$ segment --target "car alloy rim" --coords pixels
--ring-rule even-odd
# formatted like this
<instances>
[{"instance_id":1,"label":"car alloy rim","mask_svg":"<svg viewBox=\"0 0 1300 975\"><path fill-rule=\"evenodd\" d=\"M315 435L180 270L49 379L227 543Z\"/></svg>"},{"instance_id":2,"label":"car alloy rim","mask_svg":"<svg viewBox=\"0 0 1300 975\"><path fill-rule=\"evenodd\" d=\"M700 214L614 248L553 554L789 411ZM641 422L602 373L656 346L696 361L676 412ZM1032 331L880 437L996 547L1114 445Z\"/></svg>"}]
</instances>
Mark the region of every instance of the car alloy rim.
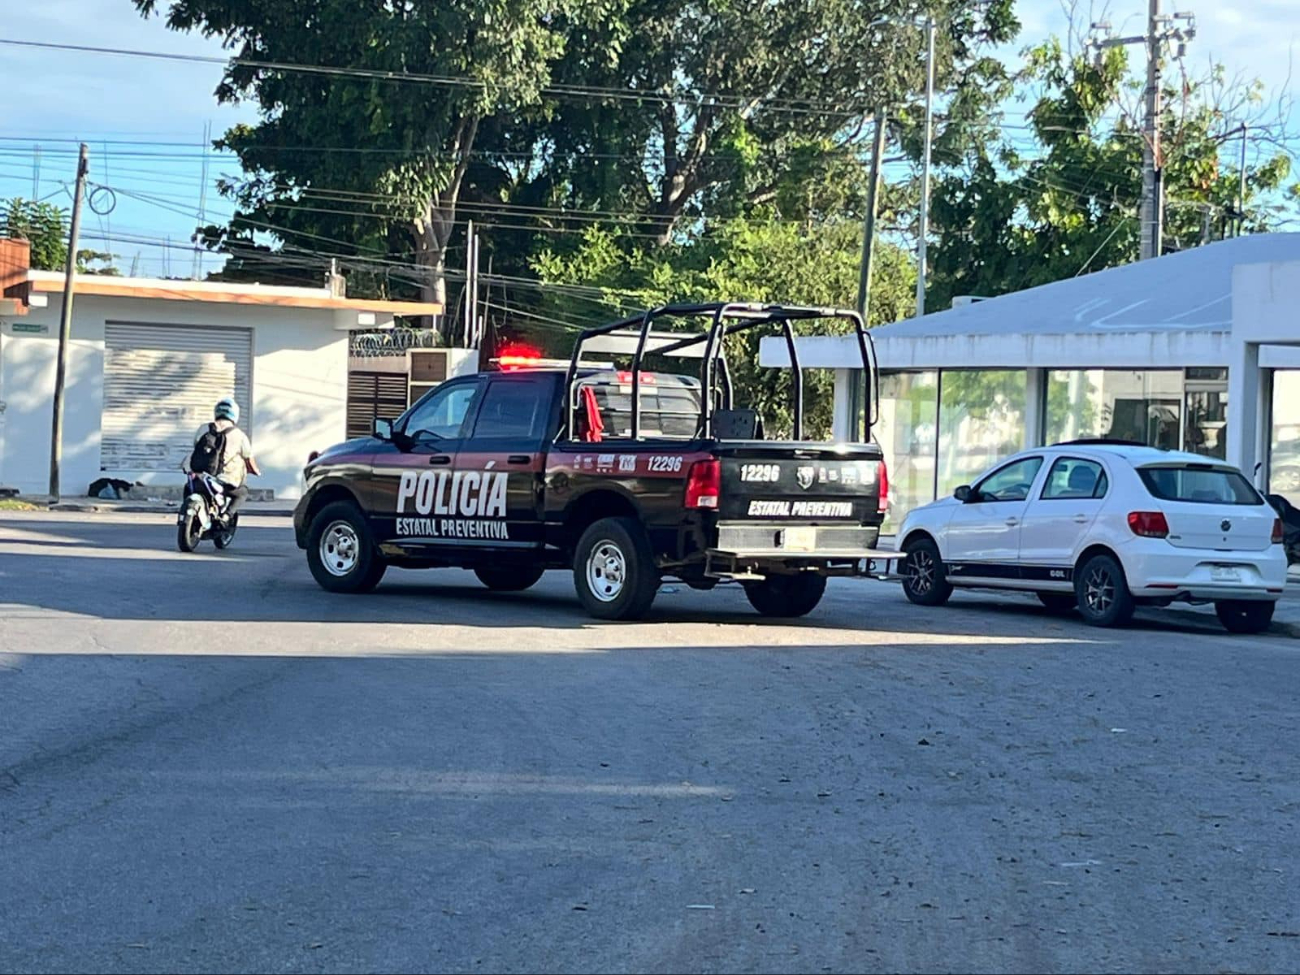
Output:
<instances>
[{"instance_id":1,"label":"car alloy rim","mask_svg":"<svg viewBox=\"0 0 1300 975\"><path fill-rule=\"evenodd\" d=\"M918 549L912 553L908 563L910 584L913 592L920 594L927 593L933 587L935 570L934 561L928 552L922 549Z\"/></svg>"},{"instance_id":2,"label":"car alloy rim","mask_svg":"<svg viewBox=\"0 0 1300 975\"><path fill-rule=\"evenodd\" d=\"M1101 567L1097 567L1090 572L1085 583L1085 599L1090 610L1098 614L1105 613L1113 603L1115 598L1115 586L1110 574L1107 570Z\"/></svg>"},{"instance_id":3,"label":"car alloy rim","mask_svg":"<svg viewBox=\"0 0 1300 975\"><path fill-rule=\"evenodd\" d=\"M356 530L352 525L344 521L331 522L322 535L319 547L321 562L330 574L339 577L346 576L355 569L359 559L360 543Z\"/></svg>"},{"instance_id":4,"label":"car alloy rim","mask_svg":"<svg viewBox=\"0 0 1300 975\"><path fill-rule=\"evenodd\" d=\"M587 583L590 591L600 602L611 602L618 598L625 586L627 574L627 566L625 556L619 547L612 541L604 540L594 546L587 561L586 572Z\"/></svg>"}]
</instances>

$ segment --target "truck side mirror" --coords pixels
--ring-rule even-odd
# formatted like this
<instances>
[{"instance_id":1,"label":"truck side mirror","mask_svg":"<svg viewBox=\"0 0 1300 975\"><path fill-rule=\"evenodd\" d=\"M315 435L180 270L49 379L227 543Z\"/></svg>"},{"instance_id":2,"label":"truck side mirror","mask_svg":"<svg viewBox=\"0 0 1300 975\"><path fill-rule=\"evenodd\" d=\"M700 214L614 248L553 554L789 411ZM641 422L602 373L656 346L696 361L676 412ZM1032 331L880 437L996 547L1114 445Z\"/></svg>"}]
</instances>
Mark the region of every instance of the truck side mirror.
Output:
<instances>
[{"instance_id":1,"label":"truck side mirror","mask_svg":"<svg viewBox=\"0 0 1300 975\"><path fill-rule=\"evenodd\" d=\"M374 436L381 440L390 441L393 439L393 423L391 419L376 419L374 422Z\"/></svg>"},{"instance_id":2,"label":"truck side mirror","mask_svg":"<svg viewBox=\"0 0 1300 975\"><path fill-rule=\"evenodd\" d=\"M965 503L969 502L972 497L972 488L968 485L963 485L956 488L953 497L960 502Z\"/></svg>"}]
</instances>

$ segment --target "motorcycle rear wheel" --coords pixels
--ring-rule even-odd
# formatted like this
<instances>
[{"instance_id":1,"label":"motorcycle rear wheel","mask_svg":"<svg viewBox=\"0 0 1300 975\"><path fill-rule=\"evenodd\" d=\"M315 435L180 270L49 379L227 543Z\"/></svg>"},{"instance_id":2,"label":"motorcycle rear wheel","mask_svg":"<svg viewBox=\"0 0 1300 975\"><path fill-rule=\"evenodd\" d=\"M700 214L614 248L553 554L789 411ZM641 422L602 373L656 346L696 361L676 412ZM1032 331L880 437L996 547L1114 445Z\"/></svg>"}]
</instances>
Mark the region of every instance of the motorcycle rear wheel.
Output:
<instances>
[{"instance_id":1,"label":"motorcycle rear wheel","mask_svg":"<svg viewBox=\"0 0 1300 975\"><path fill-rule=\"evenodd\" d=\"M190 553L195 551L202 537L203 531L197 511L189 510L179 519L177 531L177 542L180 552Z\"/></svg>"}]
</instances>

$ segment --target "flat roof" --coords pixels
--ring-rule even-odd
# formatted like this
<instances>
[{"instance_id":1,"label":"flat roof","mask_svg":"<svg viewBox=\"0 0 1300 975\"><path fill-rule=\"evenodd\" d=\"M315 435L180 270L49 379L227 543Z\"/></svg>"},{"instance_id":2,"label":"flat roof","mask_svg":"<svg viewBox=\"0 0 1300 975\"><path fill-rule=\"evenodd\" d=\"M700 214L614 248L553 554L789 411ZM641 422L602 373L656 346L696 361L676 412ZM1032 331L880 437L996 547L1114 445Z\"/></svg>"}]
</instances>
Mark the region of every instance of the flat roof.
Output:
<instances>
[{"instance_id":1,"label":"flat roof","mask_svg":"<svg viewBox=\"0 0 1300 975\"><path fill-rule=\"evenodd\" d=\"M327 288L288 287L248 283L199 281L83 274L78 274L75 287L78 295L209 302L296 308L310 308L372 312L389 315L418 316L442 314L443 305L435 303L340 297L335 295ZM27 278L31 291L39 293L63 293L65 281L62 272L28 270Z\"/></svg>"},{"instance_id":2,"label":"flat roof","mask_svg":"<svg viewBox=\"0 0 1300 975\"><path fill-rule=\"evenodd\" d=\"M1025 367L1072 368L1123 366L1154 368L1228 364L1227 336L1231 329L1233 268L1247 264L1300 261L1300 232L1244 236L1031 288L871 329L882 369ZM836 336L799 339L800 362L810 367L831 368L844 363L856 344L853 338ZM764 338L759 361L768 366L789 366L783 340Z\"/></svg>"}]
</instances>

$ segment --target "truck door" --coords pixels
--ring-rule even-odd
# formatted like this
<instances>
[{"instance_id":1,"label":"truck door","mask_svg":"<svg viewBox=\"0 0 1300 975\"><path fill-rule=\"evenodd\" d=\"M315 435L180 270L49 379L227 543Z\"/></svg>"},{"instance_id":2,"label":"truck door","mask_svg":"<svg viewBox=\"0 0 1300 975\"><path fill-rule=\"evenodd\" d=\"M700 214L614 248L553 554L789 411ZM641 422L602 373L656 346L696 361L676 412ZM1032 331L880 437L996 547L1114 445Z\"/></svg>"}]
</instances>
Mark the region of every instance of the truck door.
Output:
<instances>
[{"instance_id":1,"label":"truck door","mask_svg":"<svg viewBox=\"0 0 1300 975\"><path fill-rule=\"evenodd\" d=\"M550 373L500 373L489 380L471 432L463 439L456 465L458 492L456 500L463 520L456 528L465 543L512 550L540 548L543 542L542 493L546 435L551 426L551 415L558 377Z\"/></svg>"},{"instance_id":2,"label":"truck door","mask_svg":"<svg viewBox=\"0 0 1300 975\"><path fill-rule=\"evenodd\" d=\"M449 516L456 456L483 384L477 376L448 381L422 398L396 422L394 440L382 444L374 454L369 521L378 541L419 546L441 542L440 523Z\"/></svg>"}]
</instances>

